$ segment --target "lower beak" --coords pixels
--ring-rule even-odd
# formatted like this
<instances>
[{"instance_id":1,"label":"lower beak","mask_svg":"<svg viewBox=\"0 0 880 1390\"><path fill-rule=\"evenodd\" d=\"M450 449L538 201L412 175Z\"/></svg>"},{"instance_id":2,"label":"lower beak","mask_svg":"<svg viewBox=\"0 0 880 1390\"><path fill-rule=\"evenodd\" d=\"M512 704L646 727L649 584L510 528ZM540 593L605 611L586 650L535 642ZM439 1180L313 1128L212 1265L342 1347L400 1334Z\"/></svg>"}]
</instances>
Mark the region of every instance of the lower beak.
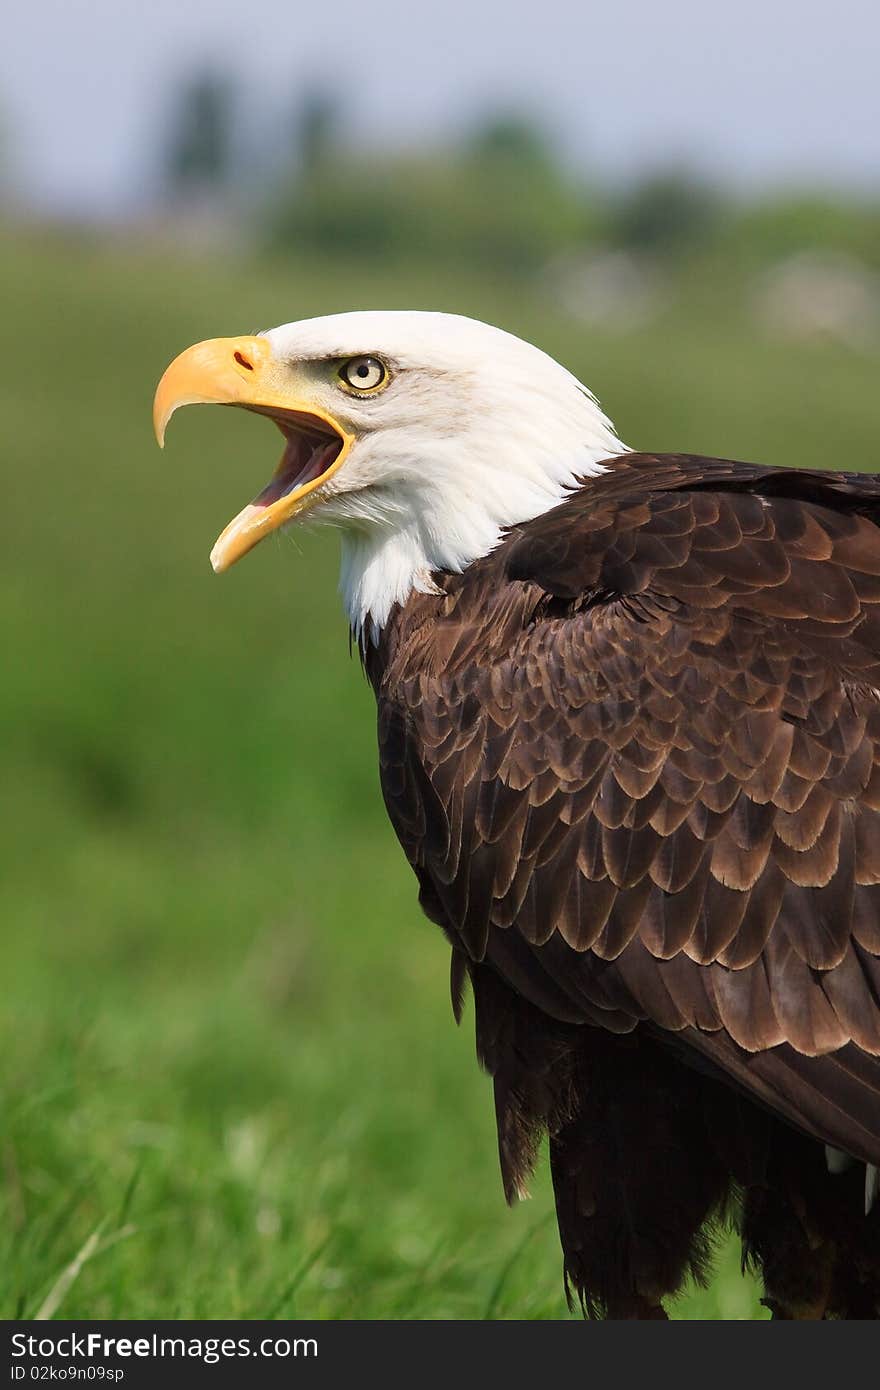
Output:
<instances>
[{"instance_id":1,"label":"lower beak","mask_svg":"<svg viewBox=\"0 0 880 1390\"><path fill-rule=\"evenodd\" d=\"M274 358L269 341L258 336L207 340L187 349L170 364L159 382L154 399L153 422L158 443L162 448L168 423L175 410L184 405L200 403L235 405L269 416L277 423L288 443L271 483L225 527L210 556L216 573L226 570L266 536L314 505L315 493L334 475L351 448L353 437L331 416L305 399L292 396L286 379L291 369ZM314 466L297 468L306 441L313 445Z\"/></svg>"}]
</instances>

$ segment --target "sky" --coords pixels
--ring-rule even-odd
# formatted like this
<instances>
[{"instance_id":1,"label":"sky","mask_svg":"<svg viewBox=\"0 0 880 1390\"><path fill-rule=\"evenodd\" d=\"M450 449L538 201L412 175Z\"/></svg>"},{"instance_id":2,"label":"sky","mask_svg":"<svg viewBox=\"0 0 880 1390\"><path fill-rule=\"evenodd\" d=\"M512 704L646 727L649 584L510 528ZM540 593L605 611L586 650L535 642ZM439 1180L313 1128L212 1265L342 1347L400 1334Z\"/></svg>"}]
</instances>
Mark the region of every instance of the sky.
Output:
<instances>
[{"instance_id":1,"label":"sky","mask_svg":"<svg viewBox=\"0 0 880 1390\"><path fill-rule=\"evenodd\" d=\"M245 121L271 144L299 93L318 84L338 93L348 114L347 137L356 146L410 146L460 131L479 110L518 109L542 119L576 167L622 181L645 169L682 163L736 185L815 184L880 191L880 7L875 0L655 0L470 0L201 0L41 0L6 10L0 49L0 104L6 164L29 203L46 210L113 216L144 203L155 178L157 143L180 77L207 63L227 70L243 84Z\"/></svg>"}]
</instances>

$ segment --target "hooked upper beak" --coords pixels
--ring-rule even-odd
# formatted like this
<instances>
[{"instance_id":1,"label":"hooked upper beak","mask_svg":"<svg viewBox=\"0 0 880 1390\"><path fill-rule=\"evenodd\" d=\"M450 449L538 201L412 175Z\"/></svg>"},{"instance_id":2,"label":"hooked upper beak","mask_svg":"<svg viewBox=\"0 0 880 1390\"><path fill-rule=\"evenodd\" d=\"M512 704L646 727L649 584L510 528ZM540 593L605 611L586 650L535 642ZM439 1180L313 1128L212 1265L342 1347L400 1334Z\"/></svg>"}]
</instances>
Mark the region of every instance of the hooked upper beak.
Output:
<instances>
[{"instance_id":1,"label":"hooked upper beak","mask_svg":"<svg viewBox=\"0 0 880 1390\"><path fill-rule=\"evenodd\" d=\"M161 378L154 397L153 420L157 441L163 448L166 428L175 410L184 405L202 403L236 405L270 417L279 426L287 444L271 482L225 527L210 555L215 572L224 572L263 538L314 505L316 492L338 471L355 438L322 408L291 392L290 367L276 359L266 338L248 336L207 340L190 347L174 359Z\"/></svg>"}]
</instances>

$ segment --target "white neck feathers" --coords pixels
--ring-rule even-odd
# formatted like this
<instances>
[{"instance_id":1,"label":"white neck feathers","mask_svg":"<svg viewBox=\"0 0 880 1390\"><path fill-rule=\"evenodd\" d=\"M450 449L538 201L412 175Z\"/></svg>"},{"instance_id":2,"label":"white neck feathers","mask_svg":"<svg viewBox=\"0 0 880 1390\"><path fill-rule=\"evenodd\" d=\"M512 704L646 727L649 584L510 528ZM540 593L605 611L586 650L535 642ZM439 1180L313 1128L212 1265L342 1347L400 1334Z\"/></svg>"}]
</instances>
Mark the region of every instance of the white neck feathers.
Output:
<instances>
[{"instance_id":1,"label":"white neck feathers","mask_svg":"<svg viewBox=\"0 0 880 1390\"><path fill-rule=\"evenodd\" d=\"M425 443L409 457L397 455L388 461L389 491L393 488L395 505L382 517L381 490L373 497L372 518L350 516L343 530L340 588L353 630L359 637L369 618L372 631L382 629L394 605L404 603L412 591L431 592L433 570L460 572L496 547L506 527L532 519L562 502L581 479L606 471L603 461L627 450L591 397L569 377L573 399L571 410L548 413L525 400L521 417L484 414L475 428ZM349 493L347 510L356 511L356 495ZM396 450L397 444L389 436L387 447Z\"/></svg>"}]
</instances>

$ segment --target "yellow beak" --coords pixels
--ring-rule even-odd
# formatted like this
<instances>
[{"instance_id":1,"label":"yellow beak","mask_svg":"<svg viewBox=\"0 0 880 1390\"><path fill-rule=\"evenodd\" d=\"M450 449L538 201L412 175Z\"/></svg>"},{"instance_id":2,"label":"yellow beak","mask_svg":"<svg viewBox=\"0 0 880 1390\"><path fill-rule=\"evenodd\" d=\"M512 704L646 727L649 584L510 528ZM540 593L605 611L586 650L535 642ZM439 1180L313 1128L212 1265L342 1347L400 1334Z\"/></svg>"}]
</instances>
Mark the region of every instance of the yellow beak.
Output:
<instances>
[{"instance_id":1,"label":"yellow beak","mask_svg":"<svg viewBox=\"0 0 880 1390\"><path fill-rule=\"evenodd\" d=\"M304 399L290 398L289 367L274 358L269 341L258 336L207 340L188 348L173 361L160 380L154 399L153 420L157 441L162 448L169 419L180 406L198 403L236 405L273 418L285 437L286 448L271 483L230 522L219 537L210 555L216 573L226 570L267 535L314 505L314 495L339 468L350 449L354 438L333 417Z\"/></svg>"}]
</instances>

